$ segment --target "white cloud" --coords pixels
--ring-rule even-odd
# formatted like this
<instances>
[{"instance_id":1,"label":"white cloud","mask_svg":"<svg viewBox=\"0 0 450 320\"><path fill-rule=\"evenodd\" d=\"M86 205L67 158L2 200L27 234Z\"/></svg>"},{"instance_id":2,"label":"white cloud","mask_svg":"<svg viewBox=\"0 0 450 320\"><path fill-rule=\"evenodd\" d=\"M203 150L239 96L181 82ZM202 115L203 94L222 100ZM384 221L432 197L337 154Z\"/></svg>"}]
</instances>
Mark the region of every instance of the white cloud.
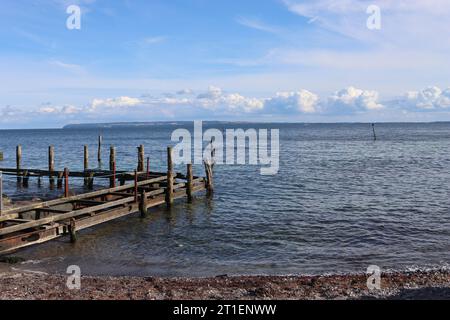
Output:
<instances>
[{"instance_id":1,"label":"white cloud","mask_svg":"<svg viewBox=\"0 0 450 320\"><path fill-rule=\"evenodd\" d=\"M70 115L79 113L83 111L83 109L81 108L76 107L72 105L57 106L53 106L49 103L45 104L37 110L37 115L47 115L51 114L56 115Z\"/></svg>"},{"instance_id":2,"label":"white cloud","mask_svg":"<svg viewBox=\"0 0 450 320\"><path fill-rule=\"evenodd\" d=\"M335 112L340 112L344 113L353 111L354 112L368 111L379 110L384 108L384 106L378 102L379 96L378 92L366 90L358 89L351 86L347 88L340 90L336 92L328 98L327 106L330 111Z\"/></svg>"},{"instance_id":3,"label":"white cloud","mask_svg":"<svg viewBox=\"0 0 450 320\"><path fill-rule=\"evenodd\" d=\"M279 33L281 30L277 27L271 26L263 22L258 19L242 17L238 17L236 20L238 23L249 28L261 31L272 33Z\"/></svg>"},{"instance_id":4,"label":"white cloud","mask_svg":"<svg viewBox=\"0 0 450 320\"><path fill-rule=\"evenodd\" d=\"M277 92L273 96L264 98L258 97L246 96L239 93L229 93L218 87L211 86L205 91L195 96L191 94L186 95L174 93L157 96L143 95L138 98L126 96L121 96L114 98L98 98L83 106L42 104L33 111L28 108L19 108L8 106L0 109L0 123L14 123L18 121L52 121L56 123L67 123L74 119L78 122L87 121L118 121L157 120L172 119L176 120L197 118L210 119L247 119L251 117L255 120L269 117L280 120L327 121L331 119L338 121L352 121L352 119L366 121L376 119L392 120L411 119L421 111L427 111L430 116L426 119L431 119L432 111L436 115L450 111L450 88L443 90L437 87L429 87L420 91L410 91L398 100L381 102L377 91L359 89L352 86L335 92L329 96L325 95L321 97L314 93L304 89Z\"/></svg>"},{"instance_id":5,"label":"white cloud","mask_svg":"<svg viewBox=\"0 0 450 320\"><path fill-rule=\"evenodd\" d=\"M133 107L139 105L143 103L141 99L124 96L122 96L117 98L99 99L94 99L91 104L91 109L93 110L97 110L95 109L103 107L110 108L124 108Z\"/></svg>"},{"instance_id":6,"label":"white cloud","mask_svg":"<svg viewBox=\"0 0 450 320\"><path fill-rule=\"evenodd\" d=\"M427 88L420 91L411 91L407 92L403 98L399 101L402 106L411 109L418 108L416 109L427 110L443 109L450 108L450 87L442 91L439 87L433 86Z\"/></svg>"},{"instance_id":7,"label":"white cloud","mask_svg":"<svg viewBox=\"0 0 450 320\"><path fill-rule=\"evenodd\" d=\"M50 65L58 67L76 74L84 73L85 71L85 70L82 66L75 64L67 63L57 60L52 60L48 62Z\"/></svg>"},{"instance_id":8,"label":"white cloud","mask_svg":"<svg viewBox=\"0 0 450 320\"><path fill-rule=\"evenodd\" d=\"M319 97L315 94L309 91L303 89L295 92L280 92L276 93L275 97L270 98L265 101L265 105L266 109L277 111L284 110L296 112L307 113L314 113L318 111L318 107Z\"/></svg>"},{"instance_id":9,"label":"white cloud","mask_svg":"<svg viewBox=\"0 0 450 320\"><path fill-rule=\"evenodd\" d=\"M224 93L221 88L210 86L207 92L202 93L197 96L196 99L192 100L192 104L208 110L216 110L221 109L227 111L242 111L247 113L263 109L265 105L261 99L253 98L248 98L241 95L237 93Z\"/></svg>"}]
</instances>

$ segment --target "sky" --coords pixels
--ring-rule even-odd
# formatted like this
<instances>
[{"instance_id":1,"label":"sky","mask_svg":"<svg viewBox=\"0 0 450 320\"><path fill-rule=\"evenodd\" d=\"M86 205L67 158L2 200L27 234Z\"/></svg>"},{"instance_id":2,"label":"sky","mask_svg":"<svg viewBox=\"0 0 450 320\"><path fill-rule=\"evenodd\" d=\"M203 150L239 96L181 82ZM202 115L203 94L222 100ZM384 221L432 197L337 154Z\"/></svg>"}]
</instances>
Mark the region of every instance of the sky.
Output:
<instances>
[{"instance_id":1,"label":"sky","mask_svg":"<svg viewBox=\"0 0 450 320\"><path fill-rule=\"evenodd\" d=\"M450 121L450 0L244 0L1 0L0 8L0 128L38 128L59 127L71 123L89 123L137 121L216 120L315 122ZM73 11L67 12L68 6L80 7L80 29L68 28L67 23L73 23Z\"/></svg>"}]
</instances>

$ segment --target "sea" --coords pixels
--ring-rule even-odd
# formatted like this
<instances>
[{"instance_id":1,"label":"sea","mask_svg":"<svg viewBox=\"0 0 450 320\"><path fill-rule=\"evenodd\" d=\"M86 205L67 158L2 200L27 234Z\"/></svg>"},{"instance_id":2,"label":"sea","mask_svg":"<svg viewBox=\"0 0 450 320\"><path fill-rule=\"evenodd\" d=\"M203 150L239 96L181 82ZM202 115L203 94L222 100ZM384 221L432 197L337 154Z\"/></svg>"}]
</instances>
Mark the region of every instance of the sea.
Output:
<instances>
[{"instance_id":1,"label":"sea","mask_svg":"<svg viewBox=\"0 0 450 320\"><path fill-rule=\"evenodd\" d=\"M192 205L180 198L170 211L163 206L151 209L148 219L141 219L138 213L81 231L76 244L71 244L66 237L23 249L13 254L24 259L17 267L40 271L65 273L69 265L78 265L83 275L144 276L185 276L198 277L224 275L299 275L363 273L373 264L384 270L408 270L432 268L448 268L450 261L450 123L376 123L376 141L370 123L316 124L211 122L203 124L204 129L279 129L279 169L276 175L261 175L261 165L239 164L219 164L214 167L214 195L208 198L204 193L197 194ZM170 138L175 129L184 128L193 131L193 124L176 122L137 126L72 127L64 129L16 130L0 130L0 150L4 155L0 168L15 168L15 146L21 144L23 152L22 166L27 168L46 169L48 165L48 145L55 147L55 165L57 169L81 170L83 166L83 146L88 145L90 153L90 168L108 168L110 144L116 147L117 170L134 170L137 162L137 146L143 143L152 171L166 172L166 147L178 144ZM28 189L18 186L15 177L4 176L3 187L5 193L14 200L61 197L62 190L49 190L46 179L39 188L35 179L31 177ZM97 161L97 135L103 135L102 162ZM82 182L71 180L73 191L83 192ZM204 175L204 167L198 163L194 167L194 175ZM105 186L106 181L96 180L96 189ZM175 170L185 172L185 165L176 165Z\"/></svg>"}]
</instances>

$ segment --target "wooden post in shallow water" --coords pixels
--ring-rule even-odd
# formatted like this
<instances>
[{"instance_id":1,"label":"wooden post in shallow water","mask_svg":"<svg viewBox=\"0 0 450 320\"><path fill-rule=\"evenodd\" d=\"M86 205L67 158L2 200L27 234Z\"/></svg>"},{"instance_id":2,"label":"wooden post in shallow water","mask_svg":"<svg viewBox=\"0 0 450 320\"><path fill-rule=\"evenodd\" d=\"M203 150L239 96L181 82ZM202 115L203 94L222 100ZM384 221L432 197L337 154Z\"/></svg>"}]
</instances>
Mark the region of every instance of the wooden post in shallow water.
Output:
<instances>
[{"instance_id":1,"label":"wooden post in shallow water","mask_svg":"<svg viewBox=\"0 0 450 320\"><path fill-rule=\"evenodd\" d=\"M21 169L22 153L22 149L21 145L18 145L16 148L16 160L17 178L17 182L20 184L22 182L22 178L20 176L19 170Z\"/></svg>"},{"instance_id":2,"label":"wooden post in shallow water","mask_svg":"<svg viewBox=\"0 0 450 320\"><path fill-rule=\"evenodd\" d=\"M212 195L214 190L213 183L213 169L215 162L215 149L213 145L213 141L212 139L210 144L211 148L210 159L208 159L204 160L204 164L206 176L206 185L207 193L210 197Z\"/></svg>"},{"instance_id":3,"label":"wooden post in shallow water","mask_svg":"<svg viewBox=\"0 0 450 320\"><path fill-rule=\"evenodd\" d=\"M75 220L76 219L72 218L68 227L69 230L70 240L71 243L75 243L77 240L76 229L76 225Z\"/></svg>"},{"instance_id":4,"label":"wooden post in shallow water","mask_svg":"<svg viewBox=\"0 0 450 320\"><path fill-rule=\"evenodd\" d=\"M187 199L188 203L192 203L193 197L192 192L193 194L193 173L192 164L187 164L187 185L186 189L187 195Z\"/></svg>"},{"instance_id":5,"label":"wooden post in shallow water","mask_svg":"<svg viewBox=\"0 0 450 320\"><path fill-rule=\"evenodd\" d=\"M134 200L136 204L138 201L138 177L136 169L134 172Z\"/></svg>"},{"instance_id":6,"label":"wooden post in shallow water","mask_svg":"<svg viewBox=\"0 0 450 320\"><path fill-rule=\"evenodd\" d=\"M167 182L165 199L167 207L171 207L173 203L173 192L174 176L173 172L172 151L172 147L168 147L167 150Z\"/></svg>"},{"instance_id":7,"label":"wooden post in shallow water","mask_svg":"<svg viewBox=\"0 0 450 320\"><path fill-rule=\"evenodd\" d=\"M60 172L62 171L58 172L57 177L57 187L58 189L62 189L63 185L63 182L64 172Z\"/></svg>"},{"instance_id":8,"label":"wooden post in shallow water","mask_svg":"<svg viewBox=\"0 0 450 320\"><path fill-rule=\"evenodd\" d=\"M49 177L49 181L50 189L53 189L54 187L54 180L53 176L54 168L54 148L53 146L49 146L48 155L48 163Z\"/></svg>"},{"instance_id":9,"label":"wooden post in shallow water","mask_svg":"<svg viewBox=\"0 0 450 320\"><path fill-rule=\"evenodd\" d=\"M206 177L206 187L208 195L212 195L214 191L213 182L213 176L212 165L208 163L206 161L204 162Z\"/></svg>"},{"instance_id":10,"label":"wooden post in shallow water","mask_svg":"<svg viewBox=\"0 0 450 320\"><path fill-rule=\"evenodd\" d=\"M141 144L138 148L138 162L137 171L139 172L143 172L144 170L144 159L145 155L144 146L142 145Z\"/></svg>"},{"instance_id":11,"label":"wooden post in shallow water","mask_svg":"<svg viewBox=\"0 0 450 320\"><path fill-rule=\"evenodd\" d=\"M111 173L112 171L113 175L110 179L110 187L114 187L115 185L115 169L116 171L115 164L115 148L112 144L110 147L110 152L109 169Z\"/></svg>"},{"instance_id":12,"label":"wooden post in shallow water","mask_svg":"<svg viewBox=\"0 0 450 320\"><path fill-rule=\"evenodd\" d=\"M147 199L145 191L142 189L140 193L140 201L139 206L141 217L143 218L147 217L147 212L148 214L147 207Z\"/></svg>"},{"instance_id":13,"label":"wooden post in shallow water","mask_svg":"<svg viewBox=\"0 0 450 320\"><path fill-rule=\"evenodd\" d=\"M66 168L64 168L64 197L67 198L69 197L69 170Z\"/></svg>"},{"instance_id":14,"label":"wooden post in shallow water","mask_svg":"<svg viewBox=\"0 0 450 320\"><path fill-rule=\"evenodd\" d=\"M23 175L23 184L22 182L23 187L28 188L29 184L29 174L28 170L24 170Z\"/></svg>"},{"instance_id":15,"label":"wooden post in shallow water","mask_svg":"<svg viewBox=\"0 0 450 320\"><path fill-rule=\"evenodd\" d=\"M88 173L87 172L89 168L89 154L88 147L86 144L84 147L84 162L83 169L84 167L84 172L86 176L84 179L84 186L88 186L89 182L87 174L88 176Z\"/></svg>"},{"instance_id":16,"label":"wooden post in shallow water","mask_svg":"<svg viewBox=\"0 0 450 320\"><path fill-rule=\"evenodd\" d=\"M99 167L101 167L101 147L103 139L104 138L100 135L98 138L98 159Z\"/></svg>"},{"instance_id":17,"label":"wooden post in shallow water","mask_svg":"<svg viewBox=\"0 0 450 320\"><path fill-rule=\"evenodd\" d=\"M373 135L374 141L378 140L377 139L376 133L375 130L375 125L376 124L372 123Z\"/></svg>"}]
</instances>

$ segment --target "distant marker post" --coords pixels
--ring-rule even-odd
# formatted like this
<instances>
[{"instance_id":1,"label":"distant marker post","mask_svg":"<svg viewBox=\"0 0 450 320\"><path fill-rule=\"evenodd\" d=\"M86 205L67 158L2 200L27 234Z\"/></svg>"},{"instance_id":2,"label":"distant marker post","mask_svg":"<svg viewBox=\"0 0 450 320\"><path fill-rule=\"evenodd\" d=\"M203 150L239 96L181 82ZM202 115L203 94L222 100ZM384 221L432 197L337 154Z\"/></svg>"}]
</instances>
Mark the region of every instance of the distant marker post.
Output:
<instances>
[{"instance_id":1,"label":"distant marker post","mask_svg":"<svg viewBox=\"0 0 450 320\"><path fill-rule=\"evenodd\" d=\"M374 141L377 141L377 138L375 129L375 125L376 124L372 123L373 135Z\"/></svg>"}]
</instances>

